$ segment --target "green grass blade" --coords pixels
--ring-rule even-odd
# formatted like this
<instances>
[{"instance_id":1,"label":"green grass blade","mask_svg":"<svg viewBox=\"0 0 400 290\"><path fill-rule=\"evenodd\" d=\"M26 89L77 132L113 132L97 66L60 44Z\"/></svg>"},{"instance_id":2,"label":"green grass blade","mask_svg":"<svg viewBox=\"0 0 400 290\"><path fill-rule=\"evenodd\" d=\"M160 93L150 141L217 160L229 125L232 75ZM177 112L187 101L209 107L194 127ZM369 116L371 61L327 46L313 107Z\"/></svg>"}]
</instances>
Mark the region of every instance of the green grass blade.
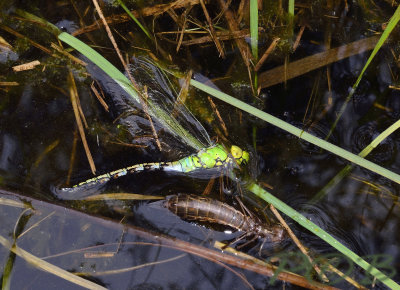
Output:
<instances>
[{"instance_id":1,"label":"green grass blade","mask_svg":"<svg viewBox=\"0 0 400 290\"><path fill-rule=\"evenodd\" d=\"M326 194L346 176L350 173L353 167L352 165L347 165L318 192L310 201L310 203L316 203L322 199ZM380 134L367 146L358 154L360 157L364 158L385 139L400 127L400 120L399 120L393 124Z\"/></svg>"},{"instance_id":2,"label":"green grass blade","mask_svg":"<svg viewBox=\"0 0 400 290\"><path fill-rule=\"evenodd\" d=\"M133 20L146 35L151 41L152 39L152 38L150 34L147 30L139 21L130 11L122 1L123 0L117 0L120 5L125 11Z\"/></svg>"},{"instance_id":3,"label":"green grass blade","mask_svg":"<svg viewBox=\"0 0 400 290\"><path fill-rule=\"evenodd\" d=\"M53 34L57 36L61 31L58 27L44 19L39 17L35 15L25 11L21 9L16 9L15 12L18 15L31 21L42 24L45 29Z\"/></svg>"},{"instance_id":4,"label":"green grass blade","mask_svg":"<svg viewBox=\"0 0 400 290\"><path fill-rule=\"evenodd\" d=\"M289 0L288 5L288 13L290 18L293 19L294 15L295 5L295 1L293 0Z\"/></svg>"},{"instance_id":5,"label":"green grass blade","mask_svg":"<svg viewBox=\"0 0 400 290\"><path fill-rule=\"evenodd\" d=\"M362 70L345 101L341 107L337 116L328 134L327 135L326 140L329 138L343 114L346 108L348 103L355 92L363 76L363 75L377 53L389 36L390 34L396 26L400 19L400 5L399 5L390 20L386 28L382 34L379 40Z\"/></svg>"},{"instance_id":6,"label":"green grass blade","mask_svg":"<svg viewBox=\"0 0 400 290\"><path fill-rule=\"evenodd\" d=\"M206 85L194 80L191 80L191 84L197 88L204 91L209 94L257 117L273 125L294 135L319 147L339 156L365 168L383 176L399 184L400 184L400 175L395 173L350 152L301 130L292 125L285 122L269 114L255 108L247 104L228 95Z\"/></svg>"},{"instance_id":7,"label":"green grass blade","mask_svg":"<svg viewBox=\"0 0 400 290\"><path fill-rule=\"evenodd\" d=\"M250 0L250 28L251 44L252 54L255 62L254 66L258 61L258 0ZM254 87L253 92L255 96L257 95L258 81L258 72L254 70L253 77L253 85ZM255 126L253 126L253 146L255 147L256 143L256 141L255 143L257 131Z\"/></svg>"},{"instance_id":8,"label":"green grass blade","mask_svg":"<svg viewBox=\"0 0 400 290\"><path fill-rule=\"evenodd\" d=\"M250 0L250 29L251 43L252 55L257 62L258 58L258 1L256 0Z\"/></svg>"},{"instance_id":9,"label":"green grass blade","mask_svg":"<svg viewBox=\"0 0 400 290\"><path fill-rule=\"evenodd\" d=\"M11 289L10 286L12 278L12 274L14 267L16 255L12 252L10 252L6 263L3 269L2 282L2 290L7 290Z\"/></svg>"},{"instance_id":10,"label":"green grass blade","mask_svg":"<svg viewBox=\"0 0 400 290\"><path fill-rule=\"evenodd\" d=\"M333 188L346 176L350 173L353 168L354 167L350 164L351 165L347 165L334 177L316 194L313 197L309 202L311 204L315 204L322 200L327 193Z\"/></svg>"},{"instance_id":11,"label":"green grass blade","mask_svg":"<svg viewBox=\"0 0 400 290\"><path fill-rule=\"evenodd\" d=\"M295 1L293 0L289 0L288 3L288 32L290 33L291 37L294 35L294 19Z\"/></svg>"},{"instance_id":12,"label":"green grass blade","mask_svg":"<svg viewBox=\"0 0 400 290\"><path fill-rule=\"evenodd\" d=\"M78 39L71 35L65 32L59 34L58 38L72 47L84 55L101 69L117 83L133 98L134 98L136 102L140 103L140 98L137 92L132 86L126 76L107 60L103 57L97 52L87 45Z\"/></svg>"},{"instance_id":13,"label":"green grass blade","mask_svg":"<svg viewBox=\"0 0 400 290\"><path fill-rule=\"evenodd\" d=\"M375 138L374 140L359 153L359 157L360 156L364 158L365 157L382 142L395 131L399 128L400 128L400 120L398 120Z\"/></svg>"},{"instance_id":14,"label":"green grass blade","mask_svg":"<svg viewBox=\"0 0 400 290\"><path fill-rule=\"evenodd\" d=\"M367 262L359 256L336 240L336 239L329 234L318 226L306 218L298 212L271 194L254 183L248 186L248 189L252 192L257 196L261 198L267 202L272 204L279 210L288 216L320 238L329 244L354 262L383 283L392 289L400 289L400 285L399 285L382 272Z\"/></svg>"},{"instance_id":15,"label":"green grass blade","mask_svg":"<svg viewBox=\"0 0 400 290\"><path fill-rule=\"evenodd\" d=\"M87 57L91 61L100 68L119 85L139 104L141 103L140 96L126 76L96 51L75 37L67 33L63 32L57 37ZM179 122L168 113L154 103L148 98L146 99L148 106L148 113L154 118L160 121L161 124L172 133L180 137L182 141L198 151L200 149L205 146L179 124Z\"/></svg>"}]
</instances>

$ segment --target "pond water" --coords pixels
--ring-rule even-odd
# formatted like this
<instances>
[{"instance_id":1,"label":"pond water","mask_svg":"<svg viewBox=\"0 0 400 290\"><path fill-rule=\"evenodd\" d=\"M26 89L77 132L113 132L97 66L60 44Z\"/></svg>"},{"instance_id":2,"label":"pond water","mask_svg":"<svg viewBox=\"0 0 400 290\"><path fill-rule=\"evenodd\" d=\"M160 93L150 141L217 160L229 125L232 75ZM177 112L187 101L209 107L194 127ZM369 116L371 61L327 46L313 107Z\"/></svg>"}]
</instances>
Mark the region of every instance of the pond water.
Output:
<instances>
[{"instance_id":1,"label":"pond water","mask_svg":"<svg viewBox=\"0 0 400 290\"><path fill-rule=\"evenodd\" d=\"M259 94L252 86L255 72L249 73L236 41L229 39L229 25L218 3L205 3L223 47L224 59L212 41L200 1L193 0L168 6L157 1L125 1L130 10L142 9L139 19L151 32L156 41L149 39L124 13L117 3L106 1L100 3L124 59L130 63L129 70L142 90L202 144L235 144L250 152L250 163L235 171L238 179L233 181L217 172L195 172L189 175L150 171L129 175L90 189L60 190L93 177L71 102L71 74L74 80L82 111L85 137L98 174L145 162L173 161L194 153L198 150L169 130L155 118L150 122L147 109L131 100L121 88L82 55L68 48L34 15L77 37L100 53L123 72L122 66L91 1L12 1L0 4L0 159L1 237L54 265L74 273L82 271L89 280L110 289L196 289L297 288L294 284L278 281L273 284L268 276L227 262L218 262L189 251L181 241L190 242L201 253L211 251L215 241L232 241L241 234L223 226L184 221L165 208L162 201L114 199L87 202L79 199L92 194L125 193L164 197L181 193L201 195L205 192L211 197L240 209L233 195L241 196L245 205L261 219L273 218L266 204L245 190L246 182L252 179L335 237L340 242L399 282L399 229L398 184L357 165L333 186L328 184L349 162L190 87L184 107L174 102L188 74L291 124L323 139L330 135L327 141L356 154L400 117L400 94L398 88L398 30L394 30L389 42L382 47L368 68L333 132L329 134L332 125L385 25L396 9L386 2L318 3L314 1L296 3L294 26L290 26L285 7L279 7L276 1L262 1L259 22L259 52L260 58L277 36L277 44L258 73ZM12 289L31 288L76 288L75 284L34 267L2 246L0 250L3 287L9 285ZM382 283L377 282L323 241L284 216L286 221L314 258L325 258L367 288L386 289ZM308 268L294 243L288 239L278 244L265 243L260 238L240 251L264 260L289 259L287 269L305 276ZM396 173L400 173L399 133L395 131L370 153L367 159ZM241 40L249 44L248 1L232 1L230 8L240 20ZM304 58L360 40L365 42L353 46L351 57L344 57L345 49L333 51L325 60L296 63ZM332 286L348 289L355 286L328 272ZM12 67L37 60L41 63L32 69L17 71ZM272 82L281 74L272 68L287 68L280 81ZM108 111L98 101L96 93L104 98ZM87 63L85 67L68 55L76 57ZM204 42L189 43L207 36ZM25 202L7 204L6 200ZM291 71L300 73L291 79ZM172 248L173 238L179 247ZM298 37L299 46L292 48Z\"/></svg>"}]
</instances>

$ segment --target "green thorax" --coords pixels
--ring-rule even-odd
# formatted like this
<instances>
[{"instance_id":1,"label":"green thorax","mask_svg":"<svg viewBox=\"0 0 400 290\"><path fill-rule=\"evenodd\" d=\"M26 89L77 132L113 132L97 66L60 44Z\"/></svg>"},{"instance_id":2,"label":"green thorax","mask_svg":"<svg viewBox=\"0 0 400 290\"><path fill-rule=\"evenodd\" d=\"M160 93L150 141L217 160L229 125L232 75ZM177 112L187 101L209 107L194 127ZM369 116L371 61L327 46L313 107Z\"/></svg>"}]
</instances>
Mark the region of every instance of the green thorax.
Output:
<instances>
[{"instance_id":1,"label":"green thorax","mask_svg":"<svg viewBox=\"0 0 400 290\"><path fill-rule=\"evenodd\" d=\"M182 172L190 172L199 169L209 169L219 167L226 167L229 165L239 165L245 162L249 162L249 153L234 145L231 148L231 152L228 153L223 146L218 144L214 146L200 150L198 153L187 157L172 163L174 165L180 164Z\"/></svg>"}]
</instances>

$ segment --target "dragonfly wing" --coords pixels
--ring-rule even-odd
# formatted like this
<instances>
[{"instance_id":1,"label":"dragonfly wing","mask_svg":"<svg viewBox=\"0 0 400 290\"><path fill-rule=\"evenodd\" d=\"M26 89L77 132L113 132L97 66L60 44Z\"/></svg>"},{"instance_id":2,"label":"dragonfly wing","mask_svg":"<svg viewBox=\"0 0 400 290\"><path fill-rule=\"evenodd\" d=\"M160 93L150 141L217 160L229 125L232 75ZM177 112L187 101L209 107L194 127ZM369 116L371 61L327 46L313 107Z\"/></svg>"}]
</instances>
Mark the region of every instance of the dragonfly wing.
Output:
<instances>
[{"instance_id":1,"label":"dragonfly wing","mask_svg":"<svg viewBox=\"0 0 400 290\"><path fill-rule=\"evenodd\" d=\"M175 131L179 133L178 136L181 139L175 141L186 143L191 147L197 151L202 148L210 146L212 143L206 130L203 126L187 108L184 104L180 103L178 99L177 88L176 90L177 84L172 82L165 71L161 69L151 60L142 57L133 59L134 63L131 67L130 73L142 89L146 86L147 94L148 98L152 100L155 105L168 113L176 120L176 124L173 124ZM190 140L195 137L196 141Z\"/></svg>"}]
</instances>

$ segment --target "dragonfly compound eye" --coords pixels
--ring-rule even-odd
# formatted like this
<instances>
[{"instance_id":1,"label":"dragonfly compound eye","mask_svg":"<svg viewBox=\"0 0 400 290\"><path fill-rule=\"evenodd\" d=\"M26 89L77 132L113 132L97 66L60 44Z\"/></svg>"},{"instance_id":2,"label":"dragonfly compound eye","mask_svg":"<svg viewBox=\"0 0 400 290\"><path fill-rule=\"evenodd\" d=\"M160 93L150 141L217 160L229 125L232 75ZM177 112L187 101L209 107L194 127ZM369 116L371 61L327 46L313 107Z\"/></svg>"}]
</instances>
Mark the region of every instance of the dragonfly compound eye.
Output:
<instances>
[{"instance_id":1,"label":"dragonfly compound eye","mask_svg":"<svg viewBox=\"0 0 400 290\"><path fill-rule=\"evenodd\" d=\"M243 151L242 158L242 162L248 163L250 158L250 156L248 152L247 151Z\"/></svg>"},{"instance_id":2,"label":"dragonfly compound eye","mask_svg":"<svg viewBox=\"0 0 400 290\"><path fill-rule=\"evenodd\" d=\"M234 158L237 159L241 158L243 154L243 152L241 148L237 146L233 145L231 148L231 153Z\"/></svg>"}]
</instances>

